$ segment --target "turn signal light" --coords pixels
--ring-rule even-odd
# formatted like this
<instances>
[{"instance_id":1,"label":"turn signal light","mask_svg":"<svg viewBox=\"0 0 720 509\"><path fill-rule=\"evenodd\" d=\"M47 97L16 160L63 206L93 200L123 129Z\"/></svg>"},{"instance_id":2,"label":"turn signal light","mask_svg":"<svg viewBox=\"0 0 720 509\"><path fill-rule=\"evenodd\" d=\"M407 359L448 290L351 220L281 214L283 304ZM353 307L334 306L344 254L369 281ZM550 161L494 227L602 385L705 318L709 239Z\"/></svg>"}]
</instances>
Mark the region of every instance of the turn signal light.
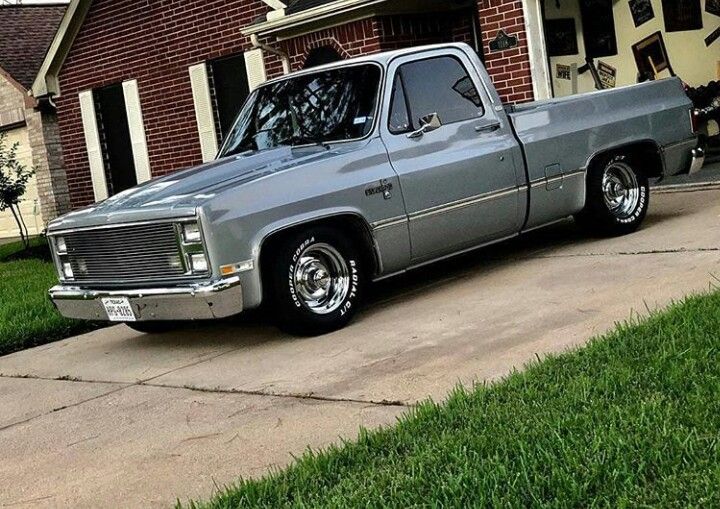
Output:
<instances>
[{"instance_id":1,"label":"turn signal light","mask_svg":"<svg viewBox=\"0 0 720 509\"><path fill-rule=\"evenodd\" d=\"M254 270L254 260L249 260L247 261L229 265L225 265L220 268L220 272L222 276L229 276L240 273Z\"/></svg>"}]
</instances>

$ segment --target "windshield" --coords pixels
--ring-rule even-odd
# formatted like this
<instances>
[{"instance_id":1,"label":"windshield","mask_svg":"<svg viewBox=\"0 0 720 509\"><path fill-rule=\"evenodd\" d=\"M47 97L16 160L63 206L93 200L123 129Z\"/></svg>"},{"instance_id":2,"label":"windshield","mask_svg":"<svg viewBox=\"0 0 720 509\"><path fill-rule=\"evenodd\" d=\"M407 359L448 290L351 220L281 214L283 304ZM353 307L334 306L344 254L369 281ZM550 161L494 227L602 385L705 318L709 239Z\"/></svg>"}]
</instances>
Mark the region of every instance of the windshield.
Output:
<instances>
[{"instance_id":1,"label":"windshield","mask_svg":"<svg viewBox=\"0 0 720 509\"><path fill-rule=\"evenodd\" d=\"M284 145L292 146L357 139L369 134L373 126L380 81L381 71L377 65L368 64L324 71L300 76L261 87L252 94L240 112L237 120L223 147L221 157L229 156L240 152L265 150Z\"/></svg>"}]
</instances>

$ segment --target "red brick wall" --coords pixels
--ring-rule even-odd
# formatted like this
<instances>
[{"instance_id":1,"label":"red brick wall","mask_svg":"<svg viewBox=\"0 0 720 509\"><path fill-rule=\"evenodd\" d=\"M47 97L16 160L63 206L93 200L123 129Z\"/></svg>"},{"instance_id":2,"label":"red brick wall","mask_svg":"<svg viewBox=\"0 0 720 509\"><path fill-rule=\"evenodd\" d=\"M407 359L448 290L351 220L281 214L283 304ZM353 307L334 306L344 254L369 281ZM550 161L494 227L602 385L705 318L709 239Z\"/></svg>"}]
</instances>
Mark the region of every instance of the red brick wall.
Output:
<instances>
[{"instance_id":1,"label":"red brick wall","mask_svg":"<svg viewBox=\"0 0 720 509\"><path fill-rule=\"evenodd\" d=\"M464 42L474 46L473 21L472 17L477 15L474 11L462 10L457 10L441 14L435 13L388 16L380 17L381 45L383 50L400 49L419 45L449 42Z\"/></svg>"},{"instance_id":2,"label":"red brick wall","mask_svg":"<svg viewBox=\"0 0 720 509\"><path fill-rule=\"evenodd\" d=\"M60 129L72 206L77 207L91 204L94 200L77 93L81 91L133 79L138 81L152 173L157 176L202 162L188 69L192 65L206 60L247 50L250 42L240 34L240 29L267 12L268 7L259 0L95 0L60 74L61 97L57 99Z\"/></svg>"},{"instance_id":3,"label":"red brick wall","mask_svg":"<svg viewBox=\"0 0 720 509\"><path fill-rule=\"evenodd\" d=\"M425 14L382 16L357 21L323 30L280 42L277 46L290 56L292 70L302 69L311 50L323 46L332 46L344 59L367 54L419 45L446 42L466 42L473 45L473 30L471 17L475 12L463 11L455 11L440 16L436 13ZM275 57L266 57L266 68L269 77L276 77L282 73L282 69Z\"/></svg>"},{"instance_id":4,"label":"red brick wall","mask_svg":"<svg viewBox=\"0 0 720 509\"><path fill-rule=\"evenodd\" d=\"M60 74L61 97L57 99L60 129L72 206L77 207L91 204L94 200L78 100L78 92L134 79L138 81L152 174L158 176L199 163L201 159L188 67L203 61L244 51L249 48L249 42L239 30L267 12L269 8L260 0L95 0ZM369 18L320 31L275 44L290 55L293 69L301 69L310 50L325 45L333 46L341 55L348 57L420 44L453 41L473 42L472 11L457 11L440 15L436 13ZM532 99L532 89L521 2L509 0L478 0L483 45L489 71L505 101L518 102ZM520 47L492 54L488 47L500 28L520 38ZM266 53L266 69L270 78L283 72L279 58Z\"/></svg>"},{"instance_id":5,"label":"red brick wall","mask_svg":"<svg viewBox=\"0 0 720 509\"><path fill-rule=\"evenodd\" d=\"M532 82L522 6L520 1L506 0L479 0L477 14L473 11L459 10L442 14L437 13L385 16L363 20L306 35L280 43L281 49L290 55L292 70L301 69L310 50L325 45L333 46L344 58L370 53L403 48L417 45L447 42L465 42L474 46L474 30L472 24L472 16L479 15L485 61L492 79L503 101L511 104L533 100ZM500 29L519 39L518 47L498 52L491 52L489 45ZM280 65L268 65L269 77L281 75Z\"/></svg>"},{"instance_id":6,"label":"red brick wall","mask_svg":"<svg viewBox=\"0 0 720 509\"><path fill-rule=\"evenodd\" d=\"M377 53L381 50L378 23L376 18L368 18L308 34L281 42L279 47L290 56L291 70L297 70L302 69L311 50L323 46L331 46L344 58L350 58L367 54Z\"/></svg>"},{"instance_id":7,"label":"red brick wall","mask_svg":"<svg viewBox=\"0 0 720 509\"><path fill-rule=\"evenodd\" d=\"M524 18L521 1L515 0L478 0L479 17L482 30L482 40L485 57L485 63L493 81L503 101L509 103L524 102L534 100L527 40L527 35L525 31ZM496 37L501 28L509 35L518 37L519 42L518 47L498 52L491 52L489 45Z\"/></svg>"}]
</instances>

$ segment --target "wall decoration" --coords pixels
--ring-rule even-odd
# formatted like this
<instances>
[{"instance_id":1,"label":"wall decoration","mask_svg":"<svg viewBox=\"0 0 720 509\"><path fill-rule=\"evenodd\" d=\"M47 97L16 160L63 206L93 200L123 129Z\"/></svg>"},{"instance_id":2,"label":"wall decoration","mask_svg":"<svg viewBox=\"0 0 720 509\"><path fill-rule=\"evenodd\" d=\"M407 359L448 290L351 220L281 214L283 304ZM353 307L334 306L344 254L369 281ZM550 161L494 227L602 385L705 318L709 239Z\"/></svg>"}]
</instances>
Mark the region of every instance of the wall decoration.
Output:
<instances>
[{"instance_id":1,"label":"wall decoration","mask_svg":"<svg viewBox=\"0 0 720 509\"><path fill-rule=\"evenodd\" d=\"M667 32L672 32L694 30L703 28L702 16L702 12L700 0L662 0L663 11L665 22L665 27Z\"/></svg>"},{"instance_id":2,"label":"wall decoration","mask_svg":"<svg viewBox=\"0 0 720 509\"><path fill-rule=\"evenodd\" d=\"M569 55L578 55L577 33L574 18L563 18L561 19L550 19L545 21L545 26L547 50L550 57Z\"/></svg>"},{"instance_id":3,"label":"wall decoration","mask_svg":"<svg viewBox=\"0 0 720 509\"><path fill-rule=\"evenodd\" d=\"M586 51L586 58L594 58L618 55L618 51L613 10L613 4L612 0L583 0L580 4L581 16L583 28L583 35Z\"/></svg>"},{"instance_id":4,"label":"wall decoration","mask_svg":"<svg viewBox=\"0 0 720 509\"><path fill-rule=\"evenodd\" d=\"M597 68L599 77L604 89L616 88L617 76L617 69L602 61L598 61Z\"/></svg>"},{"instance_id":5,"label":"wall decoration","mask_svg":"<svg viewBox=\"0 0 720 509\"><path fill-rule=\"evenodd\" d=\"M568 80L572 80L571 68L569 65L557 64L556 69L556 75L557 79Z\"/></svg>"},{"instance_id":6,"label":"wall decoration","mask_svg":"<svg viewBox=\"0 0 720 509\"><path fill-rule=\"evenodd\" d=\"M629 0L629 5L635 26L638 27L651 20L655 17L654 11L652 5L651 0Z\"/></svg>"},{"instance_id":7,"label":"wall decoration","mask_svg":"<svg viewBox=\"0 0 720 509\"><path fill-rule=\"evenodd\" d=\"M499 30L498 34L494 40L490 42L489 46L491 51L495 52L499 51L503 51L512 48L517 47L518 43L518 38L515 36L511 36L507 34L502 30Z\"/></svg>"},{"instance_id":8,"label":"wall decoration","mask_svg":"<svg viewBox=\"0 0 720 509\"><path fill-rule=\"evenodd\" d=\"M720 0L706 0L705 8L706 12L719 16L720 16Z\"/></svg>"},{"instance_id":9,"label":"wall decoration","mask_svg":"<svg viewBox=\"0 0 720 509\"><path fill-rule=\"evenodd\" d=\"M674 77L674 72L670 64L662 33L659 31L633 45L633 51L639 73L642 79L655 79L657 74L667 69Z\"/></svg>"},{"instance_id":10,"label":"wall decoration","mask_svg":"<svg viewBox=\"0 0 720 509\"><path fill-rule=\"evenodd\" d=\"M705 38L705 43L708 48L713 42L720 38L720 27L715 30L709 35Z\"/></svg>"}]
</instances>

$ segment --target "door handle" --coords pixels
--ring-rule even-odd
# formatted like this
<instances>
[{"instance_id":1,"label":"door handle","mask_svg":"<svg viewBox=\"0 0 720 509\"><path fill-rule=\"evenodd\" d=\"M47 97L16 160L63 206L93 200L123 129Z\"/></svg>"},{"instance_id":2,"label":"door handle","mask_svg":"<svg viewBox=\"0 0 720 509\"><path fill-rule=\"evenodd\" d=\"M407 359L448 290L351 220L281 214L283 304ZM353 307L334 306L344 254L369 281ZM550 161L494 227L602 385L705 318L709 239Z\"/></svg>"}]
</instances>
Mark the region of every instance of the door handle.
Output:
<instances>
[{"instance_id":1,"label":"door handle","mask_svg":"<svg viewBox=\"0 0 720 509\"><path fill-rule=\"evenodd\" d=\"M502 125L498 122L495 123L492 123L487 125L477 126L475 127L475 131L478 133L487 133L494 132L500 129Z\"/></svg>"}]
</instances>

